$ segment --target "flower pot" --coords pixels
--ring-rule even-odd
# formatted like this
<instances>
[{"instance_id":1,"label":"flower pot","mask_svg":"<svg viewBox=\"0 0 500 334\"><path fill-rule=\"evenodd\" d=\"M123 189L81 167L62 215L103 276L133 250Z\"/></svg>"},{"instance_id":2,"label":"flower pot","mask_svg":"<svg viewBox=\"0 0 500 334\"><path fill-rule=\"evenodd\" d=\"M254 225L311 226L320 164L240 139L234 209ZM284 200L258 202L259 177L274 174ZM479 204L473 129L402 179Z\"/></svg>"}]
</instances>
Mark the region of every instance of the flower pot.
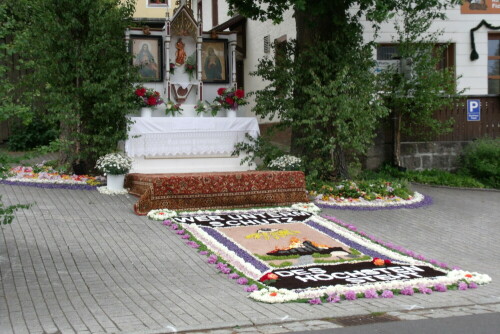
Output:
<instances>
[{"instance_id":1,"label":"flower pot","mask_svg":"<svg viewBox=\"0 0 500 334\"><path fill-rule=\"evenodd\" d=\"M236 110L228 109L226 112L226 116L230 118L236 118L237 116L237 112Z\"/></svg>"},{"instance_id":2,"label":"flower pot","mask_svg":"<svg viewBox=\"0 0 500 334\"><path fill-rule=\"evenodd\" d=\"M107 188L110 190L116 191L120 191L123 190L125 174L116 175L112 175L108 174L107 177Z\"/></svg>"},{"instance_id":3,"label":"flower pot","mask_svg":"<svg viewBox=\"0 0 500 334\"><path fill-rule=\"evenodd\" d=\"M140 110L141 114L141 117L145 117L147 118L152 117L152 108L146 107L142 107Z\"/></svg>"}]
</instances>

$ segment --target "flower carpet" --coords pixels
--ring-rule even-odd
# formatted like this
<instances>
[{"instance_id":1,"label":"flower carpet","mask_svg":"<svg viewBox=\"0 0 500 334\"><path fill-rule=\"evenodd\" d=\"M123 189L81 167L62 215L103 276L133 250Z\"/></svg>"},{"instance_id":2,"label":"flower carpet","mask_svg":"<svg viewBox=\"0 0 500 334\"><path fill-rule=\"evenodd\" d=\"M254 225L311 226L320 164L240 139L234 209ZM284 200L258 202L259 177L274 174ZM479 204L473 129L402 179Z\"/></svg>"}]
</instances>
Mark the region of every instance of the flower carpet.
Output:
<instances>
[{"instance_id":1,"label":"flower carpet","mask_svg":"<svg viewBox=\"0 0 500 334\"><path fill-rule=\"evenodd\" d=\"M176 212L172 210L154 210L147 214L149 218L161 221L184 240L188 246L198 249L199 253L207 257L207 262L215 265L220 272L245 287L245 291L250 292L249 297L261 302L274 303L298 301L316 304L361 298L391 298L398 295L426 294L474 288L492 281L488 275L452 268L440 261L428 259L424 256L358 231L356 227L332 217L318 215L319 208L312 204L296 204L290 207L225 211Z\"/></svg>"},{"instance_id":2,"label":"flower carpet","mask_svg":"<svg viewBox=\"0 0 500 334\"><path fill-rule=\"evenodd\" d=\"M38 167L31 167L19 166L11 168L9 171L10 176L4 180L0 180L0 183L15 185L22 185L43 188L56 188L73 189L94 190L105 182L105 178L101 177L96 177L85 175L74 175L62 174L42 164Z\"/></svg>"}]
</instances>

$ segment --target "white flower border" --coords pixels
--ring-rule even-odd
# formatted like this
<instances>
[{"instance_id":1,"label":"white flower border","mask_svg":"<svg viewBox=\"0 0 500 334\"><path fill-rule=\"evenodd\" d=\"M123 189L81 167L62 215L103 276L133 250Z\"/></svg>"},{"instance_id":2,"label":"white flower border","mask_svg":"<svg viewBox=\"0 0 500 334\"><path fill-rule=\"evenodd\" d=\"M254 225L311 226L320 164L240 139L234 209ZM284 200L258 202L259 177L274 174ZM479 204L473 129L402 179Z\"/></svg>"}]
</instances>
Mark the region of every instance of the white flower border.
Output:
<instances>
[{"instance_id":1,"label":"white flower border","mask_svg":"<svg viewBox=\"0 0 500 334\"><path fill-rule=\"evenodd\" d=\"M430 278L417 278L386 282L371 283L327 286L316 288L298 289L292 290L286 289L266 288L250 293L249 298L268 303L280 303L303 299L319 298L331 294L344 295L348 290L357 293L362 293L373 289L377 291L411 288L432 287L438 284L450 285L457 284L462 281L468 283L473 282L481 286L492 281L489 275L461 270L453 270L445 269L400 253L380 245L366 237L358 234L336 223L313 214L309 219L359 244L372 249L381 254L406 264L417 265L425 265L438 270L446 272L446 276L441 276ZM209 235L200 227L195 224L183 223L179 224L210 249L248 277L257 280L265 274L246 262L235 253ZM281 211L302 210L312 213L307 210L316 210L310 205L305 205L299 202L295 207L277 207L265 209L233 210L204 210L180 212L179 215L187 215L191 216L198 215ZM231 239L231 241L244 250L246 249ZM318 264L311 264L303 267L314 266ZM337 265L333 262L332 266Z\"/></svg>"},{"instance_id":2,"label":"white flower border","mask_svg":"<svg viewBox=\"0 0 500 334\"><path fill-rule=\"evenodd\" d=\"M487 275L474 272L470 272L461 270L451 270L447 275L433 278L418 278L406 280L386 282L369 283L361 285L341 285L329 286L321 288L316 288L304 289L303 291L283 289L277 289L272 287L252 292L249 297L256 300L268 303L280 303L292 301L299 299L306 299L319 298L325 295L335 294L340 296L351 290L356 293L363 293L369 290L373 290L378 291L409 288L432 287L438 284L451 285L463 281L468 283L472 282L481 285L491 282L491 277ZM468 277L465 275L471 275L472 277Z\"/></svg>"},{"instance_id":3,"label":"white flower border","mask_svg":"<svg viewBox=\"0 0 500 334\"><path fill-rule=\"evenodd\" d=\"M165 209L159 209L157 210L152 210L148 212L147 217L152 220L161 221L172 218L177 216L177 212L173 210Z\"/></svg>"},{"instance_id":4,"label":"white flower border","mask_svg":"<svg viewBox=\"0 0 500 334\"><path fill-rule=\"evenodd\" d=\"M415 191L411 199L405 200L399 197L388 198L378 199L371 201L366 200L363 198L358 198L354 200L350 201L344 198L340 201L335 200L327 201L322 200L323 195L319 195L315 196L314 202L318 204L327 206L332 207L338 206L339 207L379 207L398 206L402 206L414 204L418 203L424 200L425 196Z\"/></svg>"},{"instance_id":5,"label":"white flower border","mask_svg":"<svg viewBox=\"0 0 500 334\"><path fill-rule=\"evenodd\" d=\"M78 181L71 179L56 179L58 180L50 179L26 178L22 178L11 177L4 179L7 181L13 182L28 183L33 183L58 184L79 185L90 185L85 181Z\"/></svg>"},{"instance_id":6,"label":"white flower border","mask_svg":"<svg viewBox=\"0 0 500 334\"><path fill-rule=\"evenodd\" d=\"M313 214L317 214L323 210L317 206L313 203L312 202L310 203L296 203L291 206L292 209L308 212Z\"/></svg>"},{"instance_id":7,"label":"white flower border","mask_svg":"<svg viewBox=\"0 0 500 334\"><path fill-rule=\"evenodd\" d=\"M118 190L111 190L106 186L100 186L102 187L97 187L97 191L102 194L109 195L119 195L128 194L128 192L126 189Z\"/></svg>"}]
</instances>

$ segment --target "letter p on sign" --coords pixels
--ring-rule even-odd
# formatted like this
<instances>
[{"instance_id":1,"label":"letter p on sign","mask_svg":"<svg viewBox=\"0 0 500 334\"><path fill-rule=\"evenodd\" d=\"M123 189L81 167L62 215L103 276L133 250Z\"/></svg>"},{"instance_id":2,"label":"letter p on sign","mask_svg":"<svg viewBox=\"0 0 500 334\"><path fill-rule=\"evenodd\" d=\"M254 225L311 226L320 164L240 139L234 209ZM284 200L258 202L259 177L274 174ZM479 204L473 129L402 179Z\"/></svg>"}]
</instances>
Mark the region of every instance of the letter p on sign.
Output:
<instances>
[{"instance_id":1,"label":"letter p on sign","mask_svg":"<svg viewBox=\"0 0 500 334\"><path fill-rule=\"evenodd\" d=\"M480 100L467 100L467 121L480 121L480 108L481 110Z\"/></svg>"}]
</instances>

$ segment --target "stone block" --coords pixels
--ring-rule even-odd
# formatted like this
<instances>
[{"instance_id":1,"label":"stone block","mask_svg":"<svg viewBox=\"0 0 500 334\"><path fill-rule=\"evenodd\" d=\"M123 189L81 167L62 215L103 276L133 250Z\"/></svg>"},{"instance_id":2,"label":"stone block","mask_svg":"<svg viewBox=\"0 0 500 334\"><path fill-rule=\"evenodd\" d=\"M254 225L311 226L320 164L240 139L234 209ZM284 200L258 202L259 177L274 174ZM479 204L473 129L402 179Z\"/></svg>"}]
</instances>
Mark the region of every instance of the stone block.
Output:
<instances>
[{"instance_id":1,"label":"stone block","mask_svg":"<svg viewBox=\"0 0 500 334\"><path fill-rule=\"evenodd\" d=\"M433 156L429 154L425 155L422 155L421 160L422 158L421 167L423 169L429 169L433 168Z\"/></svg>"},{"instance_id":2,"label":"stone block","mask_svg":"<svg viewBox=\"0 0 500 334\"><path fill-rule=\"evenodd\" d=\"M418 153L417 145L419 144L415 143L402 143L401 146L401 155L414 155Z\"/></svg>"},{"instance_id":3,"label":"stone block","mask_svg":"<svg viewBox=\"0 0 500 334\"><path fill-rule=\"evenodd\" d=\"M405 167L410 170L418 170L422 168L422 164L421 159L419 156L403 156L405 157L401 157L401 163L403 167Z\"/></svg>"},{"instance_id":4,"label":"stone block","mask_svg":"<svg viewBox=\"0 0 500 334\"><path fill-rule=\"evenodd\" d=\"M449 157L449 155L445 155L444 154L440 155L433 155L432 160L432 168L444 170L446 170L450 168Z\"/></svg>"},{"instance_id":5,"label":"stone block","mask_svg":"<svg viewBox=\"0 0 500 334\"><path fill-rule=\"evenodd\" d=\"M420 142L418 143L417 144L417 149L419 154L428 154L434 152L436 148L436 143L434 142Z\"/></svg>"}]
</instances>

